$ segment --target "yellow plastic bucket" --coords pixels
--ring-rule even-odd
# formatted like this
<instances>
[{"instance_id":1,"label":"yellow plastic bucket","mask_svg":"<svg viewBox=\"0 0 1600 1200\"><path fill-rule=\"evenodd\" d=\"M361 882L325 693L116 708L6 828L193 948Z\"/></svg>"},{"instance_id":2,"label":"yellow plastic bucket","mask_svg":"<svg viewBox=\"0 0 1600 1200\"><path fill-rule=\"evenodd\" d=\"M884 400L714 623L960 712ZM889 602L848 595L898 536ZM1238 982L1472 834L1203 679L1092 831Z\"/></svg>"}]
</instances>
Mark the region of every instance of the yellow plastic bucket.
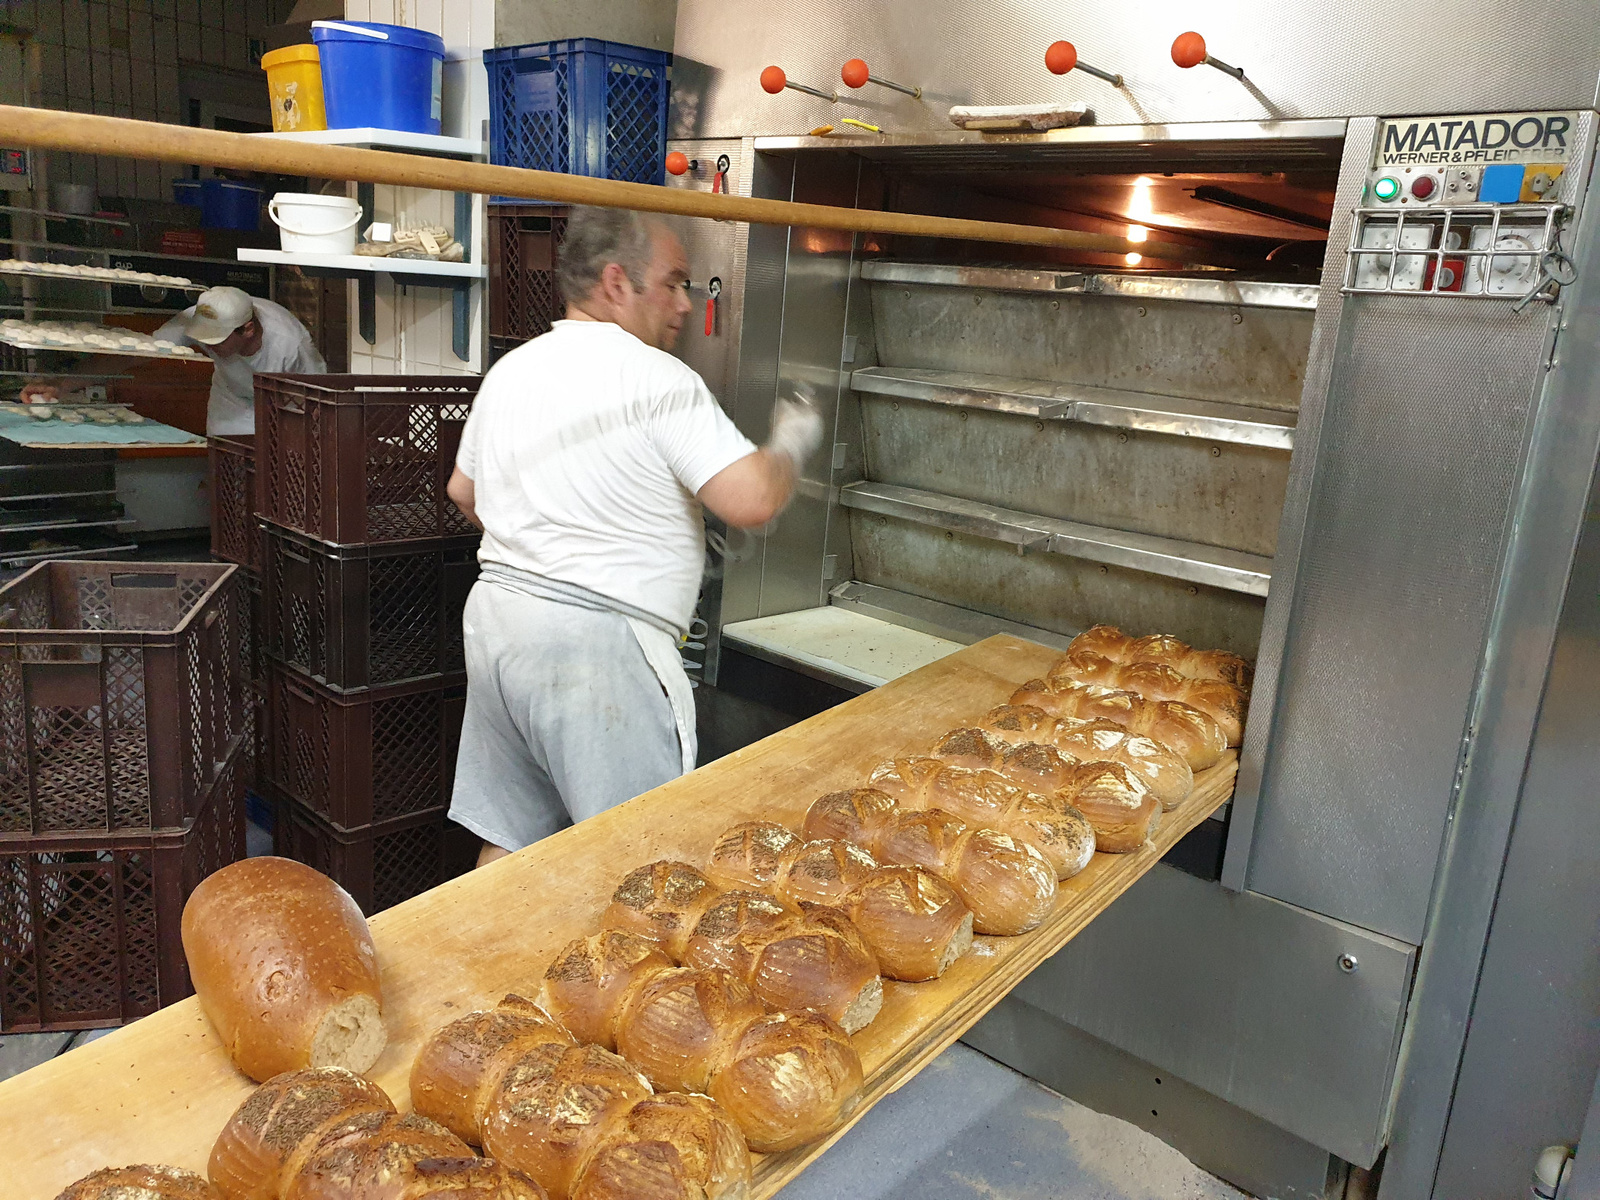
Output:
<instances>
[{"instance_id":1,"label":"yellow plastic bucket","mask_svg":"<svg viewBox=\"0 0 1600 1200\"><path fill-rule=\"evenodd\" d=\"M263 55L261 64L267 75L271 106L273 128L275 132L296 132L319 131L327 129L319 51L314 44L302 44L282 48Z\"/></svg>"}]
</instances>

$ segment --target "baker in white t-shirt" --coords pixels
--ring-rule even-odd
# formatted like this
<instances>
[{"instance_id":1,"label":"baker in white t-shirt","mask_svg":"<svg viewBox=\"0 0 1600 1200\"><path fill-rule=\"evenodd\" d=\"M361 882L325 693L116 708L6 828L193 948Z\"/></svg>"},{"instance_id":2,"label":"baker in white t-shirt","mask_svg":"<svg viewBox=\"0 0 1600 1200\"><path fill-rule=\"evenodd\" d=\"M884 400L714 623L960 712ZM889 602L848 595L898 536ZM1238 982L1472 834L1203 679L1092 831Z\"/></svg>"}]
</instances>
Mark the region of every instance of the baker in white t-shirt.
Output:
<instances>
[{"instance_id":1,"label":"baker in white t-shirt","mask_svg":"<svg viewBox=\"0 0 1600 1200\"><path fill-rule=\"evenodd\" d=\"M214 366L207 413L207 435L254 434L255 428L253 381L256 373L325 374L327 366L304 326L286 309L272 301L252 297L237 287L217 287L204 292L195 304L164 324L153 336L195 347L212 358Z\"/></svg>"},{"instance_id":2,"label":"baker in white t-shirt","mask_svg":"<svg viewBox=\"0 0 1600 1200\"><path fill-rule=\"evenodd\" d=\"M485 532L479 554L482 573L467 601L464 618L468 692L450 816L485 840L480 865L643 792L694 767L694 704L677 649L692 619L704 562L702 506L735 527L763 526L787 504L800 466L822 441L822 419L805 400L779 399L768 443L759 449L735 428L698 375L670 353L690 306L686 255L678 239L661 223L621 210L574 209L557 268L568 311L552 331L506 354L485 377L463 433L448 495Z\"/></svg>"}]
</instances>

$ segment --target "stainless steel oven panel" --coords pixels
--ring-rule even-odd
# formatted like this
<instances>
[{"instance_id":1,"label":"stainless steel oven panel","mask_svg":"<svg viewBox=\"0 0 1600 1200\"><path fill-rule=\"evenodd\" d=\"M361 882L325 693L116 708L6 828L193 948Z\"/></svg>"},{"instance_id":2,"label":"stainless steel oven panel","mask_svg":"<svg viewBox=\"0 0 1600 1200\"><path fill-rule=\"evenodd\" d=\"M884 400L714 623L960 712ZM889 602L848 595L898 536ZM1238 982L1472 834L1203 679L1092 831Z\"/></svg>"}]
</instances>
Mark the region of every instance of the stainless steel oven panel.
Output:
<instances>
[{"instance_id":1,"label":"stainless steel oven panel","mask_svg":"<svg viewBox=\"0 0 1600 1200\"><path fill-rule=\"evenodd\" d=\"M1259 636L1262 602L1253 596L1063 555L1033 550L1020 553L1015 545L875 513L852 510L849 515L856 579L1063 634L1076 635L1106 612L1127 613L1130 627L1173 630L1190 642L1249 653Z\"/></svg>"},{"instance_id":2,"label":"stainless steel oven panel","mask_svg":"<svg viewBox=\"0 0 1600 1200\"><path fill-rule=\"evenodd\" d=\"M1314 315L1311 311L1244 307L1136 297L1006 292L982 288L874 282L872 302L881 362L887 365L1021 377L1291 411L1298 407Z\"/></svg>"},{"instance_id":3,"label":"stainless steel oven panel","mask_svg":"<svg viewBox=\"0 0 1600 1200\"><path fill-rule=\"evenodd\" d=\"M1281 671L1265 655L1260 674L1276 696L1256 695L1246 760L1259 755L1260 785L1244 882L1250 889L1416 944L1421 943L1492 606L1499 586L1502 555L1547 352L1547 311L1439 298L1351 297L1322 304L1278 556L1292 565L1293 580L1278 570L1266 630L1283 638ZM1353 205L1360 183L1342 170L1340 209ZM1353 127L1346 164L1366 153ZM1332 353L1325 385L1320 357Z\"/></svg>"},{"instance_id":4,"label":"stainless steel oven panel","mask_svg":"<svg viewBox=\"0 0 1600 1200\"><path fill-rule=\"evenodd\" d=\"M1479 4L1460 11L1402 10L1376 0L1262 4L1235 0L1197 7L1174 0L1074 8L1069 15L1043 0L981 7L903 2L875 4L869 21L846 0L769 0L758 5L679 0L674 51L675 137L797 133L853 115L894 133L948 130L951 105L1084 101L1101 126L1393 114L1519 111L1591 107L1594 102L1600 31L1590 0ZM1205 67L1180 70L1169 57L1173 37L1198 23L1212 55L1245 69L1245 81ZM1043 67L1044 49L1057 38L1072 39L1084 61L1125 76L1120 90L1079 70L1057 78ZM920 101L871 85L854 92L839 81L842 63L859 55L883 78L924 89ZM756 82L768 64L782 65L791 80L843 95L839 105L791 91L771 97ZM851 139L870 144L877 136L863 133Z\"/></svg>"},{"instance_id":5,"label":"stainless steel oven panel","mask_svg":"<svg viewBox=\"0 0 1600 1200\"><path fill-rule=\"evenodd\" d=\"M1231 892L1163 865L1147 874L1068 945L1015 988L1013 996L1350 1161L1369 1167L1387 1139L1390 1088L1415 955L1412 947L1265 897ZM1342 968L1347 955L1355 969Z\"/></svg>"},{"instance_id":6,"label":"stainless steel oven panel","mask_svg":"<svg viewBox=\"0 0 1600 1200\"><path fill-rule=\"evenodd\" d=\"M1053 421L875 396L861 396L867 478L1119 530L1149 533L1271 557L1274 550L1290 458L1285 451L1069 422Z\"/></svg>"}]
</instances>

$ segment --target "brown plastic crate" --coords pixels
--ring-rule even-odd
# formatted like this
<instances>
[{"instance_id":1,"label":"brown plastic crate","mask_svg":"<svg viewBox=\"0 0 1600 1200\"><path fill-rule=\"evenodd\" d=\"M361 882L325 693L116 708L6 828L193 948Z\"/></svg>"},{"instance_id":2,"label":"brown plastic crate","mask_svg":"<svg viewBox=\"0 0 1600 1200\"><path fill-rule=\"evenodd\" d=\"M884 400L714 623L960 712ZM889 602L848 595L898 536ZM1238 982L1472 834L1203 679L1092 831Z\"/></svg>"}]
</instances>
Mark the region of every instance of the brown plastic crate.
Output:
<instances>
[{"instance_id":1,"label":"brown plastic crate","mask_svg":"<svg viewBox=\"0 0 1600 1200\"><path fill-rule=\"evenodd\" d=\"M491 346L498 354L549 331L566 308L556 279L556 255L564 236L569 210L560 206L533 210L521 205L491 205L489 209L489 333Z\"/></svg>"},{"instance_id":2,"label":"brown plastic crate","mask_svg":"<svg viewBox=\"0 0 1600 1200\"><path fill-rule=\"evenodd\" d=\"M79 1029L129 1022L189 995L192 990L180 939L180 919L187 897L204 877L244 856L244 813L243 746L236 746L193 820L180 829L132 834L68 834L0 837L0 1034Z\"/></svg>"},{"instance_id":3,"label":"brown plastic crate","mask_svg":"<svg viewBox=\"0 0 1600 1200\"><path fill-rule=\"evenodd\" d=\"M465 703L465 675L373 689L352 695L338 694L284 668L271 666L267 685L269 734L263 773L279 792L341 828L349 829L449 804Z\"/></svg>"},{"instance_id":4,"label":"brown plastic crate","mask_svg":"<svg viewBox=\"0 0 1600 1200\"><path fill-rule=\"evenodd\" d=\"M478 535L367 547L334 547L269 525L264 576L264 654L342 693L465 670L461 612L478 572Z\"/></svg>"},{"instance_id":5,"label":"brown plastic crate","mask_svg":"<svg viewBox=\"0 0 1600 1200\"><path fill-rule=\"evenodd\" d=\"M196 813L234 742L244 732L244 680L240 645L248 612L237 566L230 564L55 561L40 564L0 590L0 834L177 828Z\"/></svg>"},{"instance_id":6,"label":"brown plastic crate","mask_svg":"<svg viewBox=\"0 0 1600 1200\"><path fill-rule=\"evenodd\" d=\"M317 376L261 374L255 377L257 443L256 514L276 525L333 545L366 545L473 533L473 528L445 493L465 422L482 377L475 376Z\"/></svg>"},{"instance_id":7,"label":"brown plastic crate","mask_svg":"<svg viewBox=\"0 0 1600 1200\"><path fill-rule=\"evenodd\" d=\"M256 500L255 477L255 439L252 434L208 437L209 487L211 506L211 552L213 557L238 564L255 571L260 570L261 532L255 514Z\"/></svg>"},{"instance_id":8,"label":"brown plastic crate","mask_svg":"<svg viewBox=\"0 0 1600 1200\"><path fill-rule=\"evenodd\" d=\"M267 792L274 809L274 852L301 862L329 876L350 894L368 917L472 869L478 849L478 840L462 827L449 821L442 807L351 830L340 829L267 784Z\"/></svg>"}]
</instances>

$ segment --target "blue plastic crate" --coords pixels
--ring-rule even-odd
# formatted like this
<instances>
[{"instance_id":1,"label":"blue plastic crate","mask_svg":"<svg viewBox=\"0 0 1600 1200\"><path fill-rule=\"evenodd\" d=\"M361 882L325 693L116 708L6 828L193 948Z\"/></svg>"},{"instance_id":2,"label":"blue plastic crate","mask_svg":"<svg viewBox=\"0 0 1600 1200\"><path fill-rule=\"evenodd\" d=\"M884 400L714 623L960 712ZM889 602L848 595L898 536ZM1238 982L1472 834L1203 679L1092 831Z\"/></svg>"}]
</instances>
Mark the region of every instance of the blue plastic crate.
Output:
<instances>
[{"instance_id":1,"label":"blue plastic crate","mask_svg":"<svg viewBox=\"0 0 1600 1200\"><path fill-rule=\"evenodd\" d=\"M490 161L495 164L660 185L664 180L671 55L665 52L597 39L579 38L484 50L490 93ZM496 203L530 203L524 198L496 198Z\"/></svg>"}]
</instances>

